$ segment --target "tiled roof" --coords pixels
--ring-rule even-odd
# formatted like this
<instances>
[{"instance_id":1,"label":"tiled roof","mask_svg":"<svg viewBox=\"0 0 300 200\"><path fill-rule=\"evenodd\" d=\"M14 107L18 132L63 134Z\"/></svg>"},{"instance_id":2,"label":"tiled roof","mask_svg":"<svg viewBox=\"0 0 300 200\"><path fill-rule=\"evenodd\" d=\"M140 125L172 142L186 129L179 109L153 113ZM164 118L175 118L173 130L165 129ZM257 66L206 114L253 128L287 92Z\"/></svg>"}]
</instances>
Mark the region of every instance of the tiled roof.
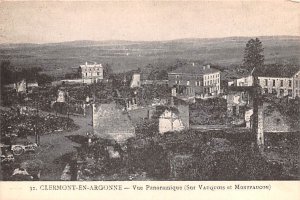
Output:
<instances>
[{"instance_id":1,"label":"tiled roof","mask_svg":"<svg viewBox=\"0 0 300 200\"><path fill-rule=\"evenodd\" d=\"M206 66L200 65L196 63L189 63L191 64L187 64L173 71L169 72L169 74L206 74L219 72L219 70L214 68L209 67L211 66Z\"/></svg>"},{"instance_id":2,"label":"tiled roof","mask_svg":"<svg viewBox=\"0 0 300 200\"><path fill-rule=\"evenodd\" d=\"M256 68L254 72L255 75L259 77L291 77L297 73L300 69L300 67L299 66L285 65L267 65L261 68Z\"/></svg>"}]
</instances>

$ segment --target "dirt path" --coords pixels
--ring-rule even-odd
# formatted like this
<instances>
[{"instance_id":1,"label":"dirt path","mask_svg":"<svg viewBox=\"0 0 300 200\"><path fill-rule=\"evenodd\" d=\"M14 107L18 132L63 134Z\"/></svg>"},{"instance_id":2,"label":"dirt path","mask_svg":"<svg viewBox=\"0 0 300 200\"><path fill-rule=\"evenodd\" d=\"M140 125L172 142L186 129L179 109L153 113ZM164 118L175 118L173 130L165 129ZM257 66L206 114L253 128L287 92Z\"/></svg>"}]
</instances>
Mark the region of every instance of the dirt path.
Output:
<instances>
[{"instance_id":1,"label":"dirt path","mask_svg":"<svg viewBox=\"0 0 300 200\"><path fill-rule=\"evenodd\" d=\"M63 160L60 162L56 162L64 155L75 151L75 147L80 145L73 142L66 137L72 135L86 135L87 132L92 131L91 120L91 116L87 117L69 115L80 128L76 131L64 132L55 132L51 134L43 135L40 136L40 146L34 155L32 154L24 156L24 159L38 159L44 162L44 168L41 174L41 180L59 180L64 167L64 163L67 160ZM30 135L27 139L31 142L35 143L35 137ZM39 114L44 115L50 114L55 115L55 113L40 111ZM0 107L0 110L11 110L8 108ZM59 116L68 117L65 115L57 114Z\"/></svg>"},{"instance_id":2,"label":"dirt path","mask_svg":"<svg viewBox=\"0 0 300 200\"><path fill-rule=\"evenodd\" d=\"M45 166L45 171L44 169L41 175L41 180L59 180L64 167L64 163L60 162L54 162L64 155L75 151L75 146L79 146L79 144L73 142L66 137L72 135L86 135L87 132L92 130L92 127L89 125L91 121L90 117L85 118L80 116L70 116L74 121L75 124L79 125L80 128L78 130L69 132L56 132L51 134L45 135L40 136L40 148L35 155L35 158L40 160L44 162ZM27 138L32 142L36 141L34 136L31 136Z\"/></svg>"}]
</instances>

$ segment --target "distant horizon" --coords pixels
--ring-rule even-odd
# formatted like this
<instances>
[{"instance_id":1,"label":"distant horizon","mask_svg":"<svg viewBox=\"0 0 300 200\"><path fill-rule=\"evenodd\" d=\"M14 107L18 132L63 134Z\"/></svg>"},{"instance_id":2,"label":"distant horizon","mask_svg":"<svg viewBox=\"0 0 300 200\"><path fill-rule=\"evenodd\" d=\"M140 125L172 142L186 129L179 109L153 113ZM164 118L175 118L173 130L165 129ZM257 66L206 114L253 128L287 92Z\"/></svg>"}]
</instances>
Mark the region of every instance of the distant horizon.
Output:
<instances>
[{"instance_id":1,"label":"distant horizon","mask_svg":"<svg viewBox=\"0 0 300 200\"><path fill-rule=\"evenodd\" d=\"M300 35L265 35L261 36L236 36L218 37L214 37L192 38L194 37L188 38L181 38L165 40L131 40L117 39L109 40L111 39L105 40L97 40L87 39L71 40L52 42L37 43L31 42L21 42L1 43L0 41L0 45L26 45L26 44L30 45L30 44L34 45L38 45L57 44L65 43L80 42L133 42L131 43L138 42L168 42L184 40L208 40L221 39L240 38L259 38L257 39L264 38L285 38L283 37L292 38L299 38L300 40Z\"/></svg>"}]
</instances>

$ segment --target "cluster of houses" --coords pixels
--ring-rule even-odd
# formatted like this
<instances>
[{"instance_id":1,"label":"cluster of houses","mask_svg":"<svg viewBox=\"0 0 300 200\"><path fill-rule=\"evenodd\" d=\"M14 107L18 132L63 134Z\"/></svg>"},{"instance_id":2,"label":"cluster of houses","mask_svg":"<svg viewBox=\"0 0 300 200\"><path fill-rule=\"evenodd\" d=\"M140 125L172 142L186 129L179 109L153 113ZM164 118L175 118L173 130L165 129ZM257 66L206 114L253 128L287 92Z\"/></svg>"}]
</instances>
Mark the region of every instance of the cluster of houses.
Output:
<instances>
[{"instance_id":1,"label":"cluster of houses","mask_svg":"<svg viewBox=\"0 0 300 200\"><path fill-rule=\"evenodd\" d=\"M184 65L184 66L173 71L168 72L168 80L159 80L160 84L167 84L172 90L172 95L184 100L191 100L195 98L199 98L203 99L216 97L224 91L221 87L221 71L208 65L201 65L195 62ZM249 87L254 85L254 74L258 79L258 83L262 89L262 93L267 93L276 95L278 97L289 96L287 97L295 98L300 96L300 71L298 67L277 65L276 67L267 67L262 70L257 69L253 69L251 73L239 76L227 81L228 86L245 87ZM73 80L64 80L67 81L72 81L89 84L101 81L104 79L104 67L100 64L95 63L90 64L86 63L80 66L79 71L81 75L81 79ZM154 80L141 80L142 74L136 72L132 75L131 88L140 87L145 84L153 84Z\"/></svg>"},{"instance_id":2,"label":"cluster of houses","mask_svg":"<svg viewBox=\"0 0 300 200\"><path fill-rule=\"evenodd\" d=\"M260 86L262 94L268 93L280 97L286 97L293 98L300 97L300 72L299 68L288 68L288 69L277 66L276 71L272 68L267 68L263 71L255 70L248 74L228 81L228 86L226 90L221 87L221 71L208 65L200 65L196 63L191 63L168 73L168 80L161 80L157 81L149 80L141 80L142 75L141 72L134 72L131 79L130 88L135 91L133 96L128 101L125 108L119 107L114 103L95 106L94 117L94 125L95 133L106 138L111 137L119 141L125 141L135 135L134 124L135 118L149 119L154 118L159 122L157 124L159 133L163 134L167 132L181 131L185 129L189 129L189 103L194 103L198 99L225 98L227 102L227 116L232 118L232 125L242 125L246 128L253 128L254 108L253 98L255 77L257 77L257 82ZM138 106L136 96L138 89L150 84L164 84L168 86L170 91L166 99L154 99L150 105ZM103 80L103 68L101 64L86 64L80 66L82 75L82 82L87 83L97 82ZM179 101L186 102L186 104L174 104L174 100ZM122 127L122 134L120 134L120 127ZM258 125L264 125L259 122Z\"/></svg>"},{"instance_id":3,"label":"cluster of houses","mask_svg":"<svg viewBox=\"0 0 300 200\"><path fill-rule=\"evenodd\" d=\"M125 107L118 107L115 102L93 107L94 128L101 138L104 134L112 136L117 140L127 140L121 137L127 135L130 137L134 136L134 122L143 119L151 119L154 115L158 122L158 132L162 134L169 132L179 131L190 128L188 122L189 114L188 104L194 103L199 99L210 99L218 97L226 99L227 103L227 116L232 118L232 125L239 125L243 124L246 128L252 128L253 124L253 90L255 82L255 78L261 89L261 94L272 94L278 97L284 97L293 98L300 97L300 71L298 67L274 66L267 67L262 70L254 69L248 74L244 74L239 77L235 77L227 81L227 88L221 88L222 75L220 70L209 65L202 65L192 62L174 70L168 72L168 80L144 80L142 72L133 72L129 86L133 94L123 99L126 101ZM90 64L86 62L78 68L82 78L74 80L65 80L65 81L88 84L100 82L104 80L104 66L96 63ZM153 99L149 105L138 105L137 93L146 85L152 85L159 84L167 86L170 92L163 97ZM26 84L23 81L15 85L16 90L23 90ZM120 128L120 124L124 124L126 134L118 134ZM118 120L118 125L112 133L105 133L109 130L112 130ZM174 100L186 102L186 105L182 104L174 104ZM113 122L110 125L109 121Z\"/></svg>"}]
</instances>

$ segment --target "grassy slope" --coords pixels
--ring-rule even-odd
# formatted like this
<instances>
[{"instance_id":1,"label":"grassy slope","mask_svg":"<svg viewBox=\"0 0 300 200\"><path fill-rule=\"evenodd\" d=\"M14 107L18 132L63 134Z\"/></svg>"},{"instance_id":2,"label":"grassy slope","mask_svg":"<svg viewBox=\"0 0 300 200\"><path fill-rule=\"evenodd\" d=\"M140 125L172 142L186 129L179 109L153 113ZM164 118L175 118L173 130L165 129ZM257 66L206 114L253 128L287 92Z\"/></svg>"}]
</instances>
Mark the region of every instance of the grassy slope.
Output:
<instances>
[{"instance_id":1,"label":"grassy slope","mask_svg":"<svg viewBox=\"0 0 300 200\"><path fill-rule=\"evenodd\" d=\"M92 61L111 64L115 72L120 72L138 68L142 68L149 64L165 64L172 63L177 59L201 61L208 63L218 64L224 66L228 66L232 64L240 64L242 61L244 47L249 38L244 37L240 38L202 39L185 39L169 41L153 42L108 41L101 42L91 41L79 41L38 45L36 44L26 44L0 45L0 60L9 59L15 67L41 67L50 74L57 75L61 75L87 61ZM266 63L272 63L276 62L280 63L287 62L287 63L300 64L299 53L300 55L300 37L291 37L284 36L280 37L261 37L265 50Z\"/></svg>"}]
</instances>

